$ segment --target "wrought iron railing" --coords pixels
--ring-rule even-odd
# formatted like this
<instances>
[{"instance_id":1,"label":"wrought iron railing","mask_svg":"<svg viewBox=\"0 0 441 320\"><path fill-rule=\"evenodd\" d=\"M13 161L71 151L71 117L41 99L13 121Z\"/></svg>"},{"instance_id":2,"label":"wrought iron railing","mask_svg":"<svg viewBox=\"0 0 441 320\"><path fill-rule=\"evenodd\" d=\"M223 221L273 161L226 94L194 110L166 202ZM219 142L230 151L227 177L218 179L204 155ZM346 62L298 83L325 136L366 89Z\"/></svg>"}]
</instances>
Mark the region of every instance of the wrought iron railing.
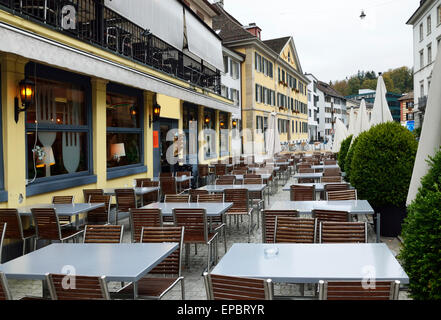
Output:
<instances>
[{"instance_id":1,"label":"wrought iron railing","mask_svg":"<svg viewBox=\"0 0 441 320\"><path fill-rule=\"evenodd\" d=\"M213 71L201 62L195 60L181 51L168 44L154 35L104 5L103 1L97 0L0 0L0 8L5 7L15 14L28 19L37 21L80 40L106 49L112 52L126 57L159 70L169 75L174 76L192 84L212 91L221 94L221 75L219 70ZM70 8L74 8L75 14L72 20Z\"/></svg>"}]
</instances>

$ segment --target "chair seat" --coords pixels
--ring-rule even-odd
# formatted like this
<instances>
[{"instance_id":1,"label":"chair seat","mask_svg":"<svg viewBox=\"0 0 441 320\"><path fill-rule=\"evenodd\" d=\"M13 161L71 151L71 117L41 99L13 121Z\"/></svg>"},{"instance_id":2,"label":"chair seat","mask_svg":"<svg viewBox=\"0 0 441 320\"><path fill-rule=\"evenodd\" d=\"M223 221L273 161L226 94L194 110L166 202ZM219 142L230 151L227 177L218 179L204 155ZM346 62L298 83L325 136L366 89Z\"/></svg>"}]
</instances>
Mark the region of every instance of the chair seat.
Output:
<instances>
[{"instance_id":1,"label":"chair seat","mask_svg":"<svg viewBox=\"0 0 441 320\"><path fill-rule=\"evenodd\" d=\"M138 295L141 296L156 298L160 298L163 293L172 286L174 285L179 278L144 278L138 281ZM129 284L117 292L120 294L126 295L133 295L133 284Z\"/></svg>"},{"instance_id":2,"label":"chair seat","mask_svg":"<svg viewBox=\"0 0 441 320\"><path fill-rule=\"evenodd\" d=\"M206 244L205 240L203 235L195 234L185 234L184 232L184 243L199 243ZM208 242L210 242L216 237L217 233L209 233L208 236Z\"/></svg>"},{"instance_id":3,"label":"chair seat","mask_svg":"<svg viewBox=\"0 0 441 320\"><path fill-rule=\"evenodd\" d=\"M25 239L31 238L36 236L36 231L34 227L30 227L30 228L23 230L23 235Z\"/></svg>"},{"instance_id":4,"label":"chair seat","mask_svg":"<svg viewBox=\"0 0 441 320\"><path fill-rule=\"evenodd\" d=\"M61 235L62 239L66 239L82 233L85 231L80 229L78 230L75 228L71 227L69 228L65 228L61 229Z\"/></svg>"},{"instance_id":5,"label":"chair seat","mask_svg":"<svg viewBox=\"0 0 441 320\"><path fill-rule=\"evenodd\" d=\"M227 215L251 215L251 214L253 210L253 208L251 208L247 211L243 210L237 210L233 209L233 210L231 209L226 212Z\"/></svg>"}]
</instances>

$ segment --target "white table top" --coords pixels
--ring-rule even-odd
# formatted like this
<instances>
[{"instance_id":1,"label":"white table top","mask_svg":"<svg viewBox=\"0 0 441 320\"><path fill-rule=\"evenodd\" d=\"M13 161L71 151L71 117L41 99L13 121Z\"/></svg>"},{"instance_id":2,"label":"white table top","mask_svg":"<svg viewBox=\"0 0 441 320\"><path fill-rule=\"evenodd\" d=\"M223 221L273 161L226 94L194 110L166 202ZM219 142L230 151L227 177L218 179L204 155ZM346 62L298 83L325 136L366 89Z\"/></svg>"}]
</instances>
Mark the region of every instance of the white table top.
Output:
<instances>
[{"instance_id":1,"label":"white table top","mask_svg":"<svg viewBox=\"0 0 441 320\"><path fill-rule=\"evenodd\" d=\"M178 183L189 181L193 179L193 176L177 176L179 177L174 177ZM160 181L160 178L158 177L153 177L152 180L153 181L158 182L156 181Z\"/></svg>"},{"instance_id":2,"label":"white table top","mask_svg":"<svg viewBox=\"0 0 441 320\"><path fill-rule=\"evenodd\" d=\"M373 209L367 200L341 200L337 201L275 201L269 210L296 210L303 214L310 214L314 210L346 211L353 215L364 214L375 214Z\"/></svg>"},{"instance_id":3,"label":"white table top","mask_svg":"<svg viewBox=\"0 0 441 320\"><path fill-rule=\"evenodd\" d=\"M138 195L142 195L146 194L160 190L160 188L158 187L137 187L133 188L135 190L135 194ZM102 190L104 190L104 194L107 195L115 195L115 189L117 188L106 188Z\"/></svg>"},{"instance_id":4,"label":"white table top","mask_svg":"<svg viewBox=\"0 0 441 320\"><path fill-rule=\"evenodd\" d=\"M162 215L167 216L172 216L173 209L177 208L186 209L206 209L206 216L220 216L233 206L233 203L228 202L220 203L162 203L156 202L158 203L153 203L141 208L146 209L161 209Z\"/></svg>"},{"instance_id":5,"label":"white table top","mask_svg":"<svg viewBox=\"0 0 441 320\"><path fill-rule=\"evenodd\" d=\"M246 184L242 185L207 185L198 189L199 190L205 190L209 192L218 193L224 192L224 190L229 189L246 189L249 191L253 191L257 192L262 191L266 188L266 184L257 185L251 184L244 185Z\"/></svg>"},{"instance_id":6,"label":"white table top","mask_svg":"<svg viewBox=\"0 0 441 320\"><path fill-rule=\"evenodd\" d=\"M143 277L170 254L178 248L178 243L141 243L103 244L82 244L68 243L60 244L56 243L45 247L15 259L0 266L0 270L6 274L7 278L14 279L23 279L44 280L46 273L63 274L63 267L70 266L74 267L76 275L89 276L106 276L108 281L121 281L128 282L137 281Z\"/></svg>"},{"instance_id":7,"label":"white table top","mask_svg":"<svg viewBox=\"0 0 441 320\"><path fill-rule=\"evenodd\" d=\"M311 168L314 169L332 169L341 168L337 165L312 165Z\"/></svg>"},{"instance_id":8,"label":"white table top","mask_svg":"<svg viewBox=\"0 0 441 320\"><path fill-rule=\"evenodd\" d=\"M321 280L361 281L373 273L376 281L387 280L398 280L405 284L409 282L408 276L393 255L386 244L241 244L235 243L212 271L212 274L265 279L270 279L278 283L317 283ZM278 248L279 254L272 256L265 256L265 248Z\"/></svg>"},{"instance_id":9,"label":"white table top","mask_svg":"<svg viewBox=\"0 0 441 320\"><path fill-rule=\"evenodd\" d=\"M57 215L64 216L73 216L82 213L90 211L104 206L104 203L75 203L73 204L38 204L20 207L18 209L19 214L25 216L31 215L31 208L54 208Z\"/></svg>"},{"instance_id":10,"label":"white table top","mask_svg":"<svg viewBox=\"0 0 441 320\"><path fill-rule=\"evenodd\" d=\"M318 179L322 177L323 175L323 173L319 172L321 173L296 173L293 178L300 179L298 178L305 179Z\"/></svg>"},{"instance_id":11,"label":"white table top","mask_svg":"<svg viewBox=\"0 0 441 320\"><path fill-rule=\"evenodd\" d=\"M264 178L265 180L270 178L273 175L266 173L264 174L260 174L263 180ZM241 175L238 174L234 175L228 175L231 176L235 176L235 178L239 180L243 180L244 179L244 175Z\"/></svg>"}]
</instances>

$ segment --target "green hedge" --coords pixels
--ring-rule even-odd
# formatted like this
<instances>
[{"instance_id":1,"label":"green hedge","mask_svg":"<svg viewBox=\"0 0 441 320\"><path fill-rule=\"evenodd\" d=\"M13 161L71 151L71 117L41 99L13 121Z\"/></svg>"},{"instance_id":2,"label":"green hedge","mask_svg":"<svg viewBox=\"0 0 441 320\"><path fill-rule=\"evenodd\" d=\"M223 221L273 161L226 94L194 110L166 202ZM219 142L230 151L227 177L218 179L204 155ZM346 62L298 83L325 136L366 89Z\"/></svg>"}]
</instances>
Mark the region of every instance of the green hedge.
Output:
<instances>
[{"instance_id":1,"label":"green hedge","mask_svg":"<svg viewBox=\"0 0 441 320\"><path fill-rule=\"evenodd\" d=\"M350 147L352 141L353 135L351 135L345 139L341 144L340 152L339 152L337 157L338 163L340 167L341 171L345 172L345 163L346 157Z\"/></svg>"},{"instance_id":2,"label":"green hedge","mask_svg":"<svg viewBox=\"0 0 441 320\"><path fill-rule=\"evenodd\" d=\"M418 144L415 140L411 132L396 122L388 122L372 127L369 131L365 132L358 137L359 140L354 149L353 159L351 163L350 182L357 190L359 198L367 200L372 206L377 207L392 205L395 206L403 206L406 200L414 165L417 148Z\"/></svg>"},{"instance_id":3,"label":"green hedge","mask_svg":"<svg viewBox=\"0 0 441 320\"><path fill-rule=\"evenodd\" d=\"M346 174L346 180L350 182L351 181L350 174L351 176L352 162L354 151L358 143L360 136L364 134L362 132L362 134L358 136L353 140L352 145L350 145L350 147L347 153L347 155L345 159L345 169L344 167Z\"/></svg>"},{"instance_id":4,"label":"green hedge","mask_svg":"<svg viewBox=\"0 0 441 320\"><path fill-rule=\"evenodd\" d=\"M422 185L415 199L408 208L408 215L403 224L402 235L404 242L402 249L399 256L403 266L410 279L409 292L413 299L422 300L441 300L441 150L435 157L430 159L431 168L428 173L422 180Z\"/></svg>"}]
</instances>

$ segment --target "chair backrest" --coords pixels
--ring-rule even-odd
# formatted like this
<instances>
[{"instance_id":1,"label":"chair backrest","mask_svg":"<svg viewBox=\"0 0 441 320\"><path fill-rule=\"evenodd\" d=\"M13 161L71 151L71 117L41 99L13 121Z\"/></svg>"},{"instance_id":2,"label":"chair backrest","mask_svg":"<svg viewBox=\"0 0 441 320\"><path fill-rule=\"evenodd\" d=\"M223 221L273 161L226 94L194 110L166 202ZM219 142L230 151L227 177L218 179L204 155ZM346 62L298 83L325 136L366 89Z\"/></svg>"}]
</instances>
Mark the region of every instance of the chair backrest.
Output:
<instances>
[{"instance_id":1,"label":"chair backrest","mask_svg":"<svg viewBox=\"0 0 441 320\"><path fill-rule=\"evenodd\" d=\"M328 222L348 222L349 220L349 213L344 211L321 210L320 210L316 209L312 210L312 216L317 219L318 223L325 221Z\"/></svg>"},{"instance_id":2,"label":"chair backrest","mask_svg":"<svg viewBox=\"0 0 441 320\"><path fill-rule=\"evenodd\" d=\"M258 174L245 174L244 177L244 179L261 179L262 177L262 175Z\"/></svg>"},{"instance_id":3,"label":"chair backrest","mask_svg":"<svg viewBox=\"0 0 441 320\"><path fill-rule=\"evenodd\" d=\"M335 160L324 160L324 165L337 165L337 161Z\"/></svg>"},{"instance_id":4,"label":"chair backrest","mask_svg":"<svg viewBox=\"0 0 441 320\"><path fill-rule=\"evenodd\" d=\"M215 175L217 176L221 176L226 174L226 164L215 164Z\"/></svg>"},{"instance_id":5,"label":"chair backrest","mask_svg":"<svg viewBox=\"0 0 441 320\"><path fill-rule=\"evenodd\" d=\"M178 177L183 176L188 176L188 177L192 176L192 172L190 171L178 171L180 172L176 172L176 176Z\"/></svg>"},{"instance_id":6,"label":"chair backrest","mask_svg":"<svg viewBox=\"0 0 441 320\"><path fill-rule=\"evenodd\" d=\"M262 237L263 243L273 243L274 241L275 225L275 221L276 217L284 216L289 217L299 217L299 212L295 210L262 210L262 227L263 225L262 233Z\"/></svg>"},{"instance_id":7,"label":"chair backrest","mask_svg":"<svg viewBox=\"0 0 441 320\"><path fill-rule=\"evenodd\" d=\"M110 216L111 196L109 195L98 195L92 194L89 198L89 203L102 203L106 204L102 207L100 207L89 212L87 216L88 222L101 223L108 223L110 220Z\"/></svg>"},{"instance_id":8,"label":"chair backrest","mask_svg":"<svg viewBox=\"0 0 441 320\"><path fill-rule=\"evenodd\" d=\"M7 223L5 222L0 222L0 264L2 263L2 259L3 243L5 236L7 227Z\"/></svg>"},{"instance_id":9,"label":"chair backrest","mask_svg":"<svg viewBox=\"0 0 441 320\"><path fill-rule=\"evenodd\" d=\"M325 176L321 177L321 182L324 183L340 183L342 181L342 177L340 176Z\"/></svg>"},{"instance_id":10,"label":"chair backrest","mask_svg":"<svg viewBox=\"0 0 441 320\"><path fill-rule=\"evenodd\" d=\"M326 193L327 192L336 191L349 190L350 184L346 183L328 183L330 184L326 184L324 189Z\"/></svg>"},{"instance_id":11,"label":"chair backrest","mask_svg":"<svg viewBox=\"0 0 441 320\"><path fill-rule=\"evenodd\" d=\"M341 174L340 168L325 168L323 171L323 176L340 176Z\"/></svg>"},{"instance_id":12,"label":"chair backrest","mask_svg":"<svg viewBox=\"0 0 441 320\"><path fill-rule=\"evenodd\" d=\"M362 281L327 281L319 280L319 300L398 300L400 283L399 281L375 281L375 287L370 286L366 287Z\"/></svg>"},{"instance_id":13,"label":"chair backrest","mask_svg":"<svg viewBox=\"0 0 441 320\"><path fill-rule=\"evenodd\" d=\"M276 217L275 222L275 228L274 243L314 243L316 238L317 226L317 219L298 218L282 216Z\"/></svg>"},{"instance_id":14,"label":"chair backrest","mask_svg":"<svg viewBox=\"0 0 441 320\"><path fill-rule=\"evenodd\" d=\"M143 227L141 231L141 236L140 243L179 243L178 249L176 250L152 270L148 273L153 274L165 274L176 275L180 276L181 274L182 255L183 249L184 233L185 227Z\"/></svg>"},{"instance_id":15,"label":"chair backrest","mask_svg":"<svg viewBox=\"0 0 441 320\"><path fill-rule=\"evenodd\" d=\"M94 277L74 275L74 276L63 274L46 274L46 278L52 300L110 300L110 296L107 285L105 276L99 277Z\"/></svg>"},{"instance_id":16,"label":"chair backrest","mask_svg":"<svg viewBox=\"0 0 441 320\"><path fill-rule=\"evenodd\" d=\"M5 232L4 237L8 239L24 239L21 219L17 209L10 209L0 209L0 237L2 236L1 225L7 223L7 228ZM1 251L0 256L1 258ZM0 240L1 242L1 237Z\"/></svg>"},{"instance_id":17,"label":"chair backrest","mask_svg":"<svg viewBox=\"0 0 441 320\"><path fill-rule=\"evenodd\" d=\"M297 165L298 170L303 169L311 169L311 165L313 164L310 163L300 163L302 164L298 164L298 167Z\"/></svg>"},{"instance_id":18,"label":"chair backrest","mask_svg":"<svg viewBox=\"0 0 441 320\"><path fill-rule=\"evenodd\" d=\"M236 169L232 171L232 174L235 175L243 175L247 174L247 170L243 169Z\"/></svg>"},{"instance_id":19,"label":"chair backrest","mask_svg":"<svg viewBox=\"0 0 441 320\"><path fill-rule=\"evenodd\" d=\"M190 195L182 195L166 194L164 198L164 202L167 203L185 203L190 202Z\"/></svg>"},{"instance_id":20,"label":"chair backrest","mask_svg":"<svg viewBox=\"0 0 441 320\"><path fill-rule=\"evenodd\" d=\"M331 222L321 221L320 224L320 228L319 235L320 243L368 243L367 232L367 222Z\"/></svg>"},{"instance_id":21,"label":"chair backrest","mask_svg":"<svg viewBox=\"0 0 441 320\"><path fill-rule=\"evenodd\" d=\"M315 186L313 186L291 185L290 190L290 201L314 201L315 199Z\"/></svg>"},{"instance_id":22,"label":"chair backrest","mask_svg":"<svg viewBox=\"0 0 441 320\"><path fill-rule=\"evenodd\" d=\"M203 239L206 243L208 240L208 233L206 211L205 209L184 209L175 208L173 211L173 216L174 222L176 226L185 228L184 238L184 242L191 241L191 239Z\"/></svg>"},{"instance_id":23,"label":"chair backrest","mask_svg":"<svg viewBox=\"0 0 441 320\"><path fill-rule=\"evenodd\" d=\"M160 178L165 177L173 177L173 173L171 172L161 172L159 175Z\"/></svg>"},{"instance_id":24,"label":"chair backrest","mask_svg":"<svg viewBox=\"0 0 441 320\"><path fill-rule=\"evenodd\" d=\"M204 274L204 279L206 290L208 300L273 300L273 285L270 279L266 280L247 278L240 277L224 276L205 273Z\"/></svg>"},{"instance_id":25,"label":"chair backrest","mask_svg":"<svg viewBox=\"0 0 441 320\"><path fill-rule=\"evenodd\" d=\"M233 179L217 179L215 183L215 185L234 185L236 180L235 180L234 176Z\"/></svg>"},{"instance_id":26,"label":"chair backrest","mask_svg":"<svg viewBox=\"0 0 441 320\"><path fill-rule=\"evenodd\" d=\"M202 194L198 195L198 197L197 202L202 203L223 203L224 201L224 194L219 194Z\"/></svg>"},{"instance_id":27,"label":"chair backrest","mask_svg":"<svg viewBox=\"0 0 441 320\"><path fill-rule=\"evenodd\" d=\"M101 243L105 244L106 243L116 244L122 242L123 234L123 225L86 225L83 239L83 243Z\"/></svg>"},{"instance_id":28,"label":"chair backrest","mask_svg":"<svg viewBox=\"0 0 441 320\"><path fill-rule=\"evenodd\" d=\"M104 195L104 193L103 189L83 189L84 201L85 203L89 202L89 199L91 195Z\"/></svg>"},{"instance_id":29,"label":"chair backrest","mask_svg":"<svg viewBox=\"0 0 441 320\"><path fill-rule=\"evenodd\" d=\"M207 195L210 193L206 190L192 189L189 190L190 198L190 203L191 201L193 203L198 202L198 195Z\"/></svg>"},{"instance_id":30,"label":"chair backrest","mask_svg":"<svg viewBox=\"0 0 441 320\"><path fill-rule=\"evenodd\" d=\"M304 173L315 173L314 169L310 168L300 168L298 172L301 174Z\"/></svg>"},{"instance_id":31,"label":"chair backrest","mask_svg":"<svg viewBox=\"0 0 441 320\"><path fill-rule=\"evenodd\" d=\"M209 166L207 165L198 165L198 175L201 177L205 177L209 175Z\"/></svg>"},{"instance_id":32,"label":"chair backrest","mask_svg":"<svg viewBox=\"0 0 441 320\"><path fill-rule=\"evenodd\" d=\"M144 227L151 227L155 228L162 227L162 214L160 209L130 209L130 219L131 231L132 242L136 242L136 243L140 242L142 229Z\"/></svg>"},{"instance_id":33,"label":"chair backrest","mask_svg":"<svg viewBox=\"0 0 441 320\"><path fill-rule=\"evenodd\" d=\"M31 208L31 210L36 229L36 233L39 239L44 240L57 240L61 239L61 234L59 221L58 217L54 208Z\"/></svg>"},{"instance_id":34,"label":"chair backrest","mask_svg":"<svg viewBox=\"0 0 441 320\"><path fill-rule=\"evenodd\" d=\"M74 201L74 197L72 196L54 196L52 199L52 203L55 204L72 204Z\"/></svg>"},{"instance_id":35,"label":"chair backrest","mask_svg":"<svg viewBox=\"0 0 441 320\"><path fill-rule=\"evenodd\" d=\"M138 207L136 205L136 197L134 189L130 188L126 188L128 189L115 189L116 202L117 204L118 211L123 212L129 212L130 209Z\"/></svg>"},{"instance_id":36,"label":"chair backrest","mask_svg":"<svg viewBox=\"0 0 441 320\"><path fill-rule=\"evenodd\" d=\"M6 276L5 275L3 272L0 272L0 301L8 300L12 300L13 299L10 291L9 288ZM1 226L0 226L1 229L3 227Z\"/></svg>"},{"instance_id":37,"label":"chair backrest","mask_svg":"<svg viewBox=\"0 0 441 320\"><path fill-rule=\"evenodd\" d=\"M244 179L244 184L247 185L249 184L254 185L261 185L263 184L263 180L260 178L248 178Z\"/></svg>"},{"instance_id":38,"label":"chair backrest","mask_svg":"<svg viewBox=\"0 0 441 320\"><path fill-rule=\"evenodd\" d=\"M233 203L233 206L227 211L230 212L245 212L245 213L249 211L249 194L248 189L225 189L224 192L224 201Z\"/></svg>"},{"instance_id":39,"label":"chair backrest","mask_svg":"<svg viewBox=\"0 0 441 320\"><path fill-rule=\"evenodd\" d=\"M152 181L151 180L150 178L137 178L139 179L135 179L136 185L136 187L147 187L148 183Z\"/></svg>"},{"instance_id":40,"label":"chair backrest","mask_svg":"<svg viewBox=\"0 0 441 320\"><path fill-rule=\"evenodd\" d=\"M326 192L328 202L329 201L348 200L357 200L357 193L356 189L350 189L348 190L334 191Z\"/></svg>"},{"instance_id":41,"label":"chair backrest","mask_svg":"<svg viewBox=\"0 0 441 320\"><path fill-rule=\"evenodd\" d=\"M177 188L176 179L173 177L161 177L160 179L160 183L161 191L163 195L168 194L177 194Z\"/></svg>"}]
</instances>

